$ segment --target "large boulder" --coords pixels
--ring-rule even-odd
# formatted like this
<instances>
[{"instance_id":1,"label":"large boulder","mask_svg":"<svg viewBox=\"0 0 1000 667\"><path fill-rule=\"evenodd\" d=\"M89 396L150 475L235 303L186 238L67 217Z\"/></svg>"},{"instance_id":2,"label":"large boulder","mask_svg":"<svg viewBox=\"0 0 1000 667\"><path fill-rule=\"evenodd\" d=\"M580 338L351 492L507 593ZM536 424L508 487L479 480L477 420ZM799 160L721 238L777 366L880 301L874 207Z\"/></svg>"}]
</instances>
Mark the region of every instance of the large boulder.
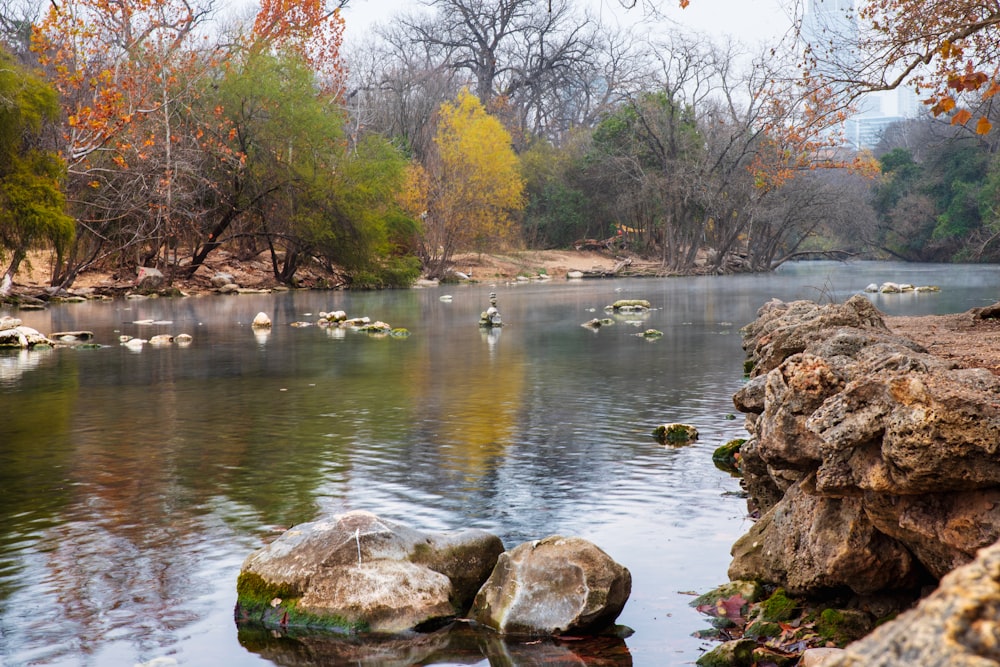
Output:
<instances>
[{"instance_id":1,"label":"large boulder","mask_svg":"<svg viewBox=\"0 0 1000 667\"><path fill-rule=\"evenodd\" d=\"M316 626L355 632L395 633L434 625L465 613L482 582L486 580L504 548L499 538L482 530L468 530L455 533L426 533L361 510L291 528L269 545L251 554L244 562L237 583L237 618L273 627Z\"/></svg>"},{"instance_id":2,"label":"large boulder","mask_svg":"<svg viewBox=\"0 0 1000 667\"><path fill-rule=\"evenodd\" d=\"M629 571L596 546L582 538L551 536L542 540L524 543L501 555L492 574L476 596L470 616L475 621L505 635L535 636L569 634L586 634L600 631L613 623L621 612L631 592L631 576Z\"/></svg>"},{"instance_id":3,"label":"large boulder","mask_svg":"<svg viewBox=\"0 0 1000 667\"><path fill-rule=\"evenodd\" d=\"M909 667L913 665L924 667L986 667L1000 664L1000 543L981 550L975 560L943 577L937 590L918 604L916 608L881 626L868 636L848 646L846 651L823 662L823 667Z\"/></svg>"}]
</instances>

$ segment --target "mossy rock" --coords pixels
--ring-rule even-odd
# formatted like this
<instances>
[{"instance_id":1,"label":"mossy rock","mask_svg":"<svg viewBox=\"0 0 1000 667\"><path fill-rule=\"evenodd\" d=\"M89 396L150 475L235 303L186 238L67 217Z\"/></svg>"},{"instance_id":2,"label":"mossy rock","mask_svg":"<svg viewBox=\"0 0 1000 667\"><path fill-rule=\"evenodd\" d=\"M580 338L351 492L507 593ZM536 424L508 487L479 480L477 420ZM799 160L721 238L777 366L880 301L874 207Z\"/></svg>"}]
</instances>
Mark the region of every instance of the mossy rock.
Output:
<instances>
[{"instance_id":1,"label":"mossy rock","mask_svg":"<svg viewBox=\"0 0 1000 667\"><path fill-rule=\"evenodd\" d=\"M695 663L701 667L750 667L753 663L753 653L757 643L749 639L738 639L723 643L699 657Z\"/></svg>"},{"instance_id":2,"label":"mossy rock","mask_svg":"<svg viewBox=\"0 0 1000 667\"><path fill-rule=\"evenodd\" d=\"M738 438L729 441L714 450L712 457L714 465L719 469L737 477L742 475L739 464L739 454L741 446L747 441L743 438Z\"/></svg>"},{"instance_id":3,"label":"mossy rock","mask_svg":"<svg viewBox=\"0 0 1000 667\"><path fill-rule=\"evenodd\" d=\"M390 335L394 337L398 337L403 338L407 337L411 335L409 330L405 328L395 328L391 330Z\"/></svg>"},{"instance_id":4,"label":"mossy rock","mask_svg":"<svg viewBox=\"0 0 1000 667\"><path fill-rule=\"evenodd\" d=\"M754 665L764 665L776 667L790 667L799 664L800 655L780 653L767 647L759 646L753 650L752 659Z\"/></svg>"},{"instance_id":5,"label":"mossy rock","mask_svg":"<svg viewBox=\"0 0 1000 667\"><path fill-rule=\"evenodd\" d=\"M756 361L753 359L746 359L743 363L743 374L748 377L753 371L756 366Z\"/></svg>"},{"instance_id":6,"label":"mossy rock","mask_svg":"<svg viewBox=\"0 0 1000 667\"><path fill-rule=\"evenodd\" d=\"M660 442L664 444L685 444L697 440L699 435L698 430L692 425L680 423L661 424L655 428L652 435Z\"/></svg>"},{"instance_id":7,"label":"mossy rock","mask_svg":"<svg viewBox=\"0 0 1000 667\"><path fill-rule=\"evenodd\" d=\"M845 646L849 643L867 635L874 628L874 623L870 615L860 610L847 610L828 608L821 612L816 621L816 631L824 639L835 644L839 647Z\"/></svg>"},{"instance_id":8,"label":"mossy rock","mask_svg":"<svg viewBox=\"0 0 1000 667\"><path fill-rule=\"evenodd\" d=\"M744 637L755 640L763 638L769 638L780 637L782 630L780 624L770 621L756 620L747 625L743 633Z\"/></svg>"},{"instance_id":9,"label":"mossy rock","mask_svg":"<svg viewBox=\"0 0 1000 667\"><path fill-rule=\"evenodd\" d=\"M751 580L735 580L719 586L697 597L689 605L695 607L708 604L714 606L718 600L726 599L739 595L750 604L762 599L765 593L765 589L761 583Z\"/></svg>"},{"instance_id":10,"label":"mossy rock","mask_svg":"<svg viewBox=\"0 0 1000 667\"><path fill-rule=\"evenodd\" d=\"M778 588L771 596L758 605L758 617L761 621L780 622L791 620L799 611L801 606L799 602L793 599L788 597L784 589Z\"/></svg>"},{"instance_id":11,"label":"mossy rock","mask_svg":"<svg viewBox=\"0 0 1000 667\"><path fill-rule=\"evenodd\" d=\"M655 329L647 329L640 335L644 338L650 339L651 338L660 338L664 336L663 332Z\"/></svg>"},{"instance_id":12,"label":"mossy rock","mask_svg":"<svg viewBox=\"0 0 1000 667\"><path fill-rule=\"evenodd\" d=\"M283 628L308 628L340 633L360 633L369 631L367 624L351 621L334 615L322 616L298 610L298 604L302 594L292 584L270 584L254 572L241 572L237 579L237 600L235 614L237 622L258 624L266 628L274 629Z\"/></svg>"},{"instance_id":13,"label":"mossy rock","mask_svg":"<svg viewBox=\"0 0 1000 667\"><path fill-rule=\"evenodd\" d=\"M625 300L618 300L606 308L616 311L635 312L648 310L652 307L648 300L636 299L627 299Z\"/></svg>"}]
</instances>

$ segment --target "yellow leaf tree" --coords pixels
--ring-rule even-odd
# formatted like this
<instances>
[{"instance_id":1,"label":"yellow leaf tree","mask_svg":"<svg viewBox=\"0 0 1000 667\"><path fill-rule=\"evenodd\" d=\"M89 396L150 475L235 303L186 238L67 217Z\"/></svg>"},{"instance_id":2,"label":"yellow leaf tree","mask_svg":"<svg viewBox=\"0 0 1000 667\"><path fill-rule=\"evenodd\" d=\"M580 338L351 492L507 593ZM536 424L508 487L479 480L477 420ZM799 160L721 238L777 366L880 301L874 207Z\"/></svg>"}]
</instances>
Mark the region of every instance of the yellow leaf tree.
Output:
<instances>
[{"instance_id":1,"label":"yellow leaf tree","mask_svg":"<svg viewBox=\"0 0 1000 667\"><path fill-rule=\"evenodd\" d=\"M421 253L426 273L431 276L443 276L455 252L492 249L510 242L514 237L514 218L524 207L524 186L518 158L511 147L511 137L499 120L488 114L477 97L463 89L454 102L444 102L438 110L437 130L432 149L426 161L421 179L426 190L426 209L410 211L424 220Z\"/></svg>"}]
</instances>

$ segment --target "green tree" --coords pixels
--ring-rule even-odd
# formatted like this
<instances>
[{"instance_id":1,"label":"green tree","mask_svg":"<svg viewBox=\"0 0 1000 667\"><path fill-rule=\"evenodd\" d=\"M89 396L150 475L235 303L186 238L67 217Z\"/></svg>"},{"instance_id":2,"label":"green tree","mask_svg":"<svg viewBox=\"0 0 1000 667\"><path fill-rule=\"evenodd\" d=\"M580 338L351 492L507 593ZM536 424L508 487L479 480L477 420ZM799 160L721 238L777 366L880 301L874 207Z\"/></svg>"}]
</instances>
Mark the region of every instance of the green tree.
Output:
<instances>
[{"instance_id":1,"label":"green tree","mask_svg":"<svg viewBox=\"0 0 1000 667\"><path fill-rule=\"evenodd\" d=\"M411 224L395 203L395 194L402 186L406 161L397 149L376 135L351 146L344 130L345 114L335 100L316 85L314 72L298 54L252 51L226 69L221 80L208 86L202 101L206 109L217 109L218 119L205 128L213 137L205 144L213 159L206 177L213 187L207 189L209 215L200 230L189 267L192 274L210 253L225 243L241 241L253 255L258 248L253 240L262 240L270 251L275 277L282 282L295 282L295 274L305 260L318 256L331 266L336 265L349 273L364 274L366 283L393 283L410 280L415 272L397 258L403 244L395 243ZM210 119L213 114L202 112L197 116Z\"/></svg>"},{"instance_id":2,"label":"green tree","mask_svg":"<svg viewBox=\"0 0 1000 667\"><path fill-rule=\"evenodd\" d=\"M58 119L59 108L55 92L38 78L18 64L6 51L0 50L0 253L9 254L10 260L0 283L0 293L8 292L13 276L31 249L46 246L54 247L58 255L73 238L74 222L65 212L65 201L60 185L65 169L64 164L55 153L42 148L41 135L44 124Z\"/></svg>"},{"instance_id":3,"label":"green tree","mask_svg":"<svg viewBox=\"0 0 1000 667\"><path fill-rule=\"evenodd\" d=\"M558 147L546 139L537 139L520 155L527 203L524 214L523 235L529 246L544 248L569 247L576 241L587 238L607 238L612 232L607 216L600 215L599 199L588 195L583 178L585 153L589 144L589 133L578 132Z\"/></svg>"},{"instance_id":4,"label":"green tree","mask_svg":"<svg viewBox=\"0 0 1000 667\"><path fill-rule=\"evenodd\" d=\"M423 214L423 232L421 258L429 275L443 276L453 253L464 250L482 250L514 239L514 218L524 207L524 184L520 171L519 161L511 146L511 138L499 120L487 113L477 97L463 89L453 103L443 103L439 110L434 146L425 166L426 199L427 207Z\"/></svg>"}]
</instances>

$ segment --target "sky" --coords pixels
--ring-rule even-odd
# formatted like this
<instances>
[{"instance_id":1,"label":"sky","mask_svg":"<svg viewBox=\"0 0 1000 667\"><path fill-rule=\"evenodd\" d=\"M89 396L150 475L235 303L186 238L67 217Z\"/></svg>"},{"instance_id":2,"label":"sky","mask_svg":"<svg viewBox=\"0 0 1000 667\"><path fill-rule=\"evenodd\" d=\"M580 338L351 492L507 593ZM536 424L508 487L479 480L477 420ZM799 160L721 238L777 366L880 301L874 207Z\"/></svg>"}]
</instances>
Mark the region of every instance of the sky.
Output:
<instances>
[{"instance_id":1,"label":"sky","mask_svg":"<svg viewBox=\"0 0 1000 667\"><path fill-rule=\"evenodd\" d=\"M692 0L687 9L680 9L677 0L652 0L658 3L664 13L679 24L700 33L710 34L715 37L732 36L750 47L782 36L792 25L785 7L788 3L781 0ZM400 12L421 8L421 0L351 0L344 12L348 42L364 34L373 23L382 21ZM627 25L643 20L639 8L623 10L620 0L572 0L589 4L602 19Z\"/></svg>"}]
</instances>

